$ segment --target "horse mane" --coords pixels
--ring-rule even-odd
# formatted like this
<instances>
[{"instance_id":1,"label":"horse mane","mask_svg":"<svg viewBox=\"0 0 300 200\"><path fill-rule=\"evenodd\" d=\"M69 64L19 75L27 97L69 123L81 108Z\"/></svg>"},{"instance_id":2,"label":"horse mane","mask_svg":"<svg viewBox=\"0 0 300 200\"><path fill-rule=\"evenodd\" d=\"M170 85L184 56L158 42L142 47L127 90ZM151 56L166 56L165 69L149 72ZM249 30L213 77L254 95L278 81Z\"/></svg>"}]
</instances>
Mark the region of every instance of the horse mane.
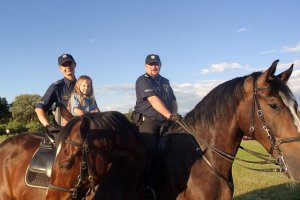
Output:
<instances>
[{"instance_id":1,"label":"horse mane","mask_svg":"<svg viewBox=\"0 0 300 200\"><path fill-rule=\"evenodd\" d=\"M185 119L189 124L196 124L196 120L200 119L202 126L207 128L214 124L220 115L224 116L231 114L231 110L235 110L238 105L238 102L243 98L244 94L243 85L244 81L248 76L243 77L239 77L223 83L217 86L212 90L205 96L203 98L191 111L186 114Z\"/></svg>"},{"instance_id":2,"label":"horse mane","mask_svg":"<svg viewBox=\"0 0 300 200\"><path fill-rule=\"evenodd\" d=\"M112 145L121 149L128 150L132 149L136 144L138 135L138 131L136 127L121 113L117 111L106 111L108 112L87 113L82 116L75 117L67 123L59 137L58 141L64 141L71 132L73 127L78 123L83 121L83 118L87 118L89 120L91 127L87 133L86 137L98 140L102 140L103 139L107 140L106 147L107 150L111 150L113 149Z\"/></svg>"},{"instance_id":3,"label":"horse mane","mask_svg":"<svg viewBox=\"0 0 300 200\"><path fill-rule=\"evenodd\" d=\"M206 127L208 128L214 125L220 116L233 116L234 112L239 104L240 100L244 97L245 92L243 88L244 82L246 78L251 77L256 78L263 73L261 72L255 72L247 76L242 77L238 77L231 80L225 82L217 86L206 95L191 111L186 114L185 119L189 124L196 124L196 120L201 121L202 127ZM276 76L273 76L273 78L270 82L271 87L270 88L272 94L278 93L279 90L286 96L288 100L295 101L292 93L288 86Z\"/></svg>"}]
</instances>

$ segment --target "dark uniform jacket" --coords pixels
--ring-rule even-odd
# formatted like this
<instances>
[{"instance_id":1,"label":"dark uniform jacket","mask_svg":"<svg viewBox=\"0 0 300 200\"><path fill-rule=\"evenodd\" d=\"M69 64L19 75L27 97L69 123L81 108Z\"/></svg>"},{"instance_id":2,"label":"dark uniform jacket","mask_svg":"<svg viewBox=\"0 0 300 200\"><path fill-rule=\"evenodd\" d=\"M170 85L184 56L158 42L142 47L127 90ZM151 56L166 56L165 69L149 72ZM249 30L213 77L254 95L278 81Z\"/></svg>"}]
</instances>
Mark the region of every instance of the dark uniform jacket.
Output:
<instances>
[{"instance_id":1,"label":"dark uniform jacket","mask_svg":"<svg viewBox=\"0 0 300 200\"><path fill-rule=\"evenodd\" d=\"M47 113L55 102L56 106L63 106L67 107L68 103L68 100L69 96L73 90L74 87L76 82L76 78L72 81L69 80L65 78L64 78L60 80L59 80L54 83L50 85L45 94L41 100L42 101L37 102L35 106L37 108L42 108Z\"/></svg>"},{"instance_id":2,"label":"dark uniform jacket","mask_svg":"<svg viewBox=\"0 0 300 200\"><path fill-rule=\"evenodd\" d=\"M134 108L136 112L143 114L143 116L155 119L159 121L164 121L165 117L155 110L151 105L147 99L147 97L154 96L158 96L169 110L171 111L172 107L172 102L176 99L172 89L170 85L169 80L160 75L158 75L155 79L151 76L146 73L138 78L136 82L136 96L137 100L136 103L135 108Z\"/></svg>"}]
</instances>

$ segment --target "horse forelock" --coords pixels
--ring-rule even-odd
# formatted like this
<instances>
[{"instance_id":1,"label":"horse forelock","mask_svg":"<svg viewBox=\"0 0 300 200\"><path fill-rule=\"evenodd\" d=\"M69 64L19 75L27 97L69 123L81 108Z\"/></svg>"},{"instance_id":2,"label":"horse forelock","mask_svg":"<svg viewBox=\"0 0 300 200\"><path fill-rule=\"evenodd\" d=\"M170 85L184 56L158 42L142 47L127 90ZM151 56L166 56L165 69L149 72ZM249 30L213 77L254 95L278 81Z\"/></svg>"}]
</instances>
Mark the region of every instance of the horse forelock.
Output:
<instances>
[{"instance_id":1,"label":"horse forelock","mask_svg":"<svg viewBox=\"0 0 300 200\"><path fill-rule=\"evenodd\" d=\"M284 104L289 110L293 118L294 123L299 133L300 131L300 123L299 118L297 112L297 108L298 106L294 96L290 89L285 83L278 79L274 79L276 80L272 81L271 88L271 92L274 93L278 93L282 100Z\"/></svg>"}]
</instances>

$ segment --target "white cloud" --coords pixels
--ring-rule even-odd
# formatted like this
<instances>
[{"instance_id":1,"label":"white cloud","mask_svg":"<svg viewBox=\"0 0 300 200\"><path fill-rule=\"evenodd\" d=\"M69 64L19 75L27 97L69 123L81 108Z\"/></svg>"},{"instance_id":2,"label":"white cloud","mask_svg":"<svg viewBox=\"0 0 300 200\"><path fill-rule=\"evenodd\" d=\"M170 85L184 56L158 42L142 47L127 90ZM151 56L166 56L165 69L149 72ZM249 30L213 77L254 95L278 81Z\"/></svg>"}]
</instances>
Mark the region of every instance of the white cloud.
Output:
<instances>
[{"instance_id":1,"label":"white cloud","mask_svg":"<svg viewBox=\"0 0 300 200\"><path fill-rule=\"evenodd\" d=\"M300 67L300 60L294 60L293 62L289 63L280 63L279 61L277 68L278 69L282 69L286 70L288 68L293 64L294 64L294 70L293 75L298 72L295 71L295 68Z\"/></svg>"},{"instance_id":2,"label":"white cloud","mask_svg":"<svg viewBox=\"0 0 300 200\"><path fill-rule=\"evenodd\" d=\"M98 105L101 111L105 111L116 110L124 113L134 108L135 102L136 101L134 84L117 84L113 85L109 85L99 86L95 87L95 94ZM177 99L179 109L179 113L184 115L195 107L202 99L206 95L215 87L223 82L228 80L204 80L194 83L187 82L179 84L173 83L172 86ZM288 84L295 96L297 100L300 100L300 69L295 71L295 67ZM286 64L282 64L281 68L287 69L292 63L288 63ZM300 66L300 60L295 60L294 62L295 66ZM262 69L265 70L266 68Z\"/></svg>"},{"instance_id":3,"label":"white cloud","mask_svg":"<svg viewBox=\"0 0 300 200\"><path fill-rule=\"evenodd\" d=\"M285 52L290 53L300 52L300 42L294 47L283 47L281 50L281 52Z\"/></svg>"},{"instance_id":4,"label":"white cloud","mask_svg":"<svg viewBox=\"0 0 300 200\"><path fill-rule=\"evenodd\" d=\"M219 72L217 73L227 71L242 70L248 68L248 66L242 66L238 63L220 63L216 64L212 64L209 68L207 68L201 70L201 74L205 74Z\"/></svg>"},{"instance_id":5,"label":"white cloud","mask_svg":"<svg viewBox=\"0 0 300 200\"><path fill-rule=\"evenodd\" d=\"M241 32L245 32L249 30L245 28L241 28L236 31Z\"/></svg>"},{"instance_id":6,"label":"white cloud","mask_svg":"<svg viewBox=\"0 0 300 200\"><path fill-rule=\"evenodd\" d=\"M266 54L275 53L277 51L274 49L270 49L272 50L261 51L260 54Z\"/></svg>"},{"instance_id":7,"label":"white cloud","mask_svg":"<svg viewBox=\"0 0 300 200\"><path fill-rule=\"evenodd\" d=\"M300 67L300 60L295 60L293 61L294 67Z\"/></svg>"}]
</instances>

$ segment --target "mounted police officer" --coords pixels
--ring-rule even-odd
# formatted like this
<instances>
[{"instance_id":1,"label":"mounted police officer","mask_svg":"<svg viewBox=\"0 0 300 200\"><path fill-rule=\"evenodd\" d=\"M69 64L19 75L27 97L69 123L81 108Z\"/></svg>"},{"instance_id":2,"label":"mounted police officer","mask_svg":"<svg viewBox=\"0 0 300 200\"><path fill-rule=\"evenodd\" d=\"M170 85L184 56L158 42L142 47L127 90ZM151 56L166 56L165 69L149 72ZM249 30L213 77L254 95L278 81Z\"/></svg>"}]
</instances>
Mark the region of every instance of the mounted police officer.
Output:
<instances>
[{"instance_id":1,"label":"mounted police officer","mask_svg":"<svg viewBox=\"0 0 300 200\"><path fill-rule=\"evenodd\" d=\"M169 80L159 74L161 67L160 57L155 54L149 54L145 60L145 65L146 73L142 75L137 79L135 87L136 91L136 103L132 117L134 123L138 126L142 141L145 146L147 154L147 167L145 176L146 194L146 199L156 199L155 194L152 188L153 180L153 172L157 151L157 147L160 135L160 130L164 123L168 120L176 121L180 117L177 113L177 104L175 96L169 82Z\"/></svg>"},{"instance_id":2,"label":"mounted police officer","mask_svg":"<svg viewBox=\"0 0 300 200\"><path fill-rule=\"evenodd\" d=\"M46 92L40 101L36 103L35 107L35 111L37 115L40 122L45 126L48 133L59 132L60 126L63 126L73 117L67 109L68 101L69 96L73 90L76 82L75 73L76 63L72 55L65 53L58 57L58 66L61 73L62 71L64 78L53 83L49 86ZM59 124L50 124L48 116L52 110L54 104L58 108L56 114L56 120Z\"/></svg>"}]
</instances>

